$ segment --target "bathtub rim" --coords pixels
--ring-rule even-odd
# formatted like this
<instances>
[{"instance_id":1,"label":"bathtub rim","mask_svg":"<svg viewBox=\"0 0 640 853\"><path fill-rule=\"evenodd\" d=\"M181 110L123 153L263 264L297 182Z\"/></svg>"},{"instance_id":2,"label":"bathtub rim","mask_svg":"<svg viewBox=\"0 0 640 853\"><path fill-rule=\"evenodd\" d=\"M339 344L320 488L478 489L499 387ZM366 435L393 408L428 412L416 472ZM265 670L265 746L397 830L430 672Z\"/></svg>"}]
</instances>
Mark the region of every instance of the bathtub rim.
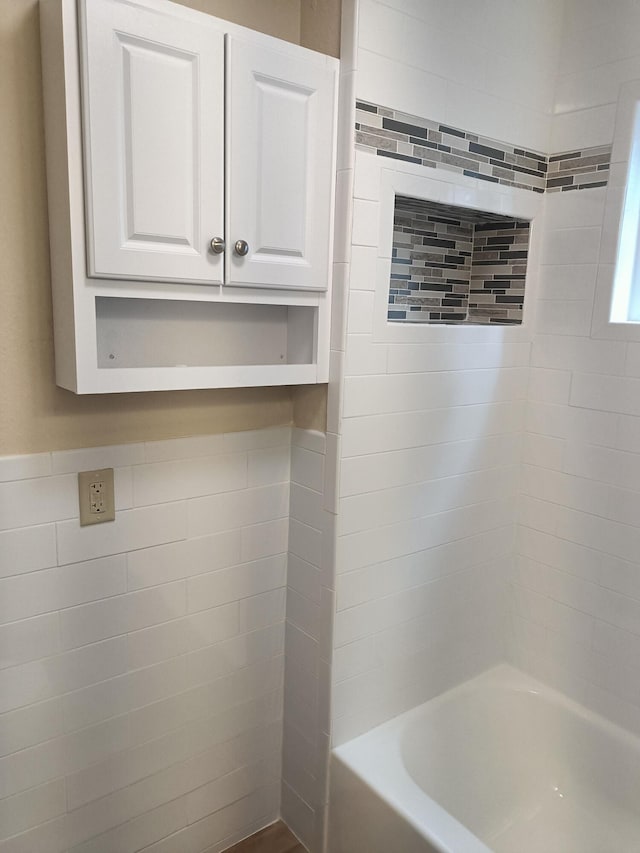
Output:
<instances>
[{"instance_id":1,"label":"bathtub rim","mask_svg":"<svg viewBox=\"0 0 640 853\"><path fill-rule=\"evenodd\" d=\"M498 688L520 693L539 695L552 704L558 706L601 732L604 737L608 737L640 754L640 737L551 687L507 663L500 663L417 706L332 749L331 759L340 762L354 774L358 781L383 801L440 853L492 853L491 849L471 831L420 787L410 774L402 758L402 736L407 727L424 714L426 708L433 709L478 689ZM384 743L386 748L383 760L378 759L379 748Z\"/></svg>"}]
</instances>

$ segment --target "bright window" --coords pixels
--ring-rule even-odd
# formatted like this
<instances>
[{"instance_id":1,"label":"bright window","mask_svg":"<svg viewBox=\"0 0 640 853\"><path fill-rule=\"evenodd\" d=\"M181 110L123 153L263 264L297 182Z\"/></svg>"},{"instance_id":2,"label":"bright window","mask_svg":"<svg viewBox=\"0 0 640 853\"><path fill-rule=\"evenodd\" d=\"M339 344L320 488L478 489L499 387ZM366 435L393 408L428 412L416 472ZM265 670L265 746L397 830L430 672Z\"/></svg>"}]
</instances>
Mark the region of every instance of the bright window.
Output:
<instances>
[{"instance_id":1,"label":"bright window","mask_svg":"<svg viewBox=\"0 0 640 853\"><path fill-rule=\"evenodd\" d=\"M615 323L640 323L640 101L636 101L633 122L633 132L625 195L622 213L615 270L610 320Z\"/></svg>"}]
</instances>

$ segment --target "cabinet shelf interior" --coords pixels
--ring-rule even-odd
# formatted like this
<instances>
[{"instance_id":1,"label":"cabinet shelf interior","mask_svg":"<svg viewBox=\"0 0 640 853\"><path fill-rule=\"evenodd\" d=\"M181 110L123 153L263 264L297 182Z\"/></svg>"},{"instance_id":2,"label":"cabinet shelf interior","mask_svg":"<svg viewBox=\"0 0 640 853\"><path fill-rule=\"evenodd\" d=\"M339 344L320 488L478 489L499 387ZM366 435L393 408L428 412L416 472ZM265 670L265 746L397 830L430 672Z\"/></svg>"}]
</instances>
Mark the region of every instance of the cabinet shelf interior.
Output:
<instances>
[{"instance_id":1,"label":"cabinet shelf interior","mask_svg":"<svg viewBox=\"0 0 640 853\"><path fill-rule=\"evenodd\" d=\"M293 306L269 304L212 303L193 301L105 297L96 297L97 345L98 367L105 369L158 367L252 365L314 364L317 307L312 306Z\"/></svg>"}]
</instances>

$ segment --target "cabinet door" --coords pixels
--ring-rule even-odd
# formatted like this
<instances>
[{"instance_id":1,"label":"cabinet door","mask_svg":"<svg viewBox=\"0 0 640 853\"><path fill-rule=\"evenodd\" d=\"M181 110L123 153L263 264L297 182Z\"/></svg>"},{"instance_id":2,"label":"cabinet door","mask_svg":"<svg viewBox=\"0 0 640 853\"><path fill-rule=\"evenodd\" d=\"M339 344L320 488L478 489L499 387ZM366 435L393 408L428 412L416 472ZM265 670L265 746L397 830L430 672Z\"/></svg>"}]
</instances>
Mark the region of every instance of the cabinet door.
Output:
<instances>
[{"instance_id":1,"label":"cabinet door","mask_svg":"<svg viewBox=\"0 0 640 853\"><path fill-rule=\"evenodd\" d=\"M231 38L228 45L227 100L228 228L227 283L232 285L263 286L321 290L327 288L333 191L335 72L325 65ZM238 239L249 244L246 255L240 256L234 248Z\"/></svg>"},{"instance_id":2,"label":"cabinet door","mask_svg":"<svg viewBox=\"0 0 640 853\"><path fill-rule=\"evenodd\" d=\"M88 275L98 277L218 283L223 280L223 257L210 251L210 239L223 236L224 194L223 146L224 142L224 35L192 21L119 0L81 0L82 32L85 169Z\"/></svg>"}]
</instances>

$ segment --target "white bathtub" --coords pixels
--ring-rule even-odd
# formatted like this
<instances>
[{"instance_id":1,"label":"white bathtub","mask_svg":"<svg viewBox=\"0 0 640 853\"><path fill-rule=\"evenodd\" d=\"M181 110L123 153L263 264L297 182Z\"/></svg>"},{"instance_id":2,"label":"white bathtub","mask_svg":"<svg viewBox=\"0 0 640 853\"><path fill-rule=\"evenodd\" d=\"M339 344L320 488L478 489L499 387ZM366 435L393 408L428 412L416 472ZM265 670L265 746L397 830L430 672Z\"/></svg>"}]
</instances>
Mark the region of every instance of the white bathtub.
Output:
<instances>
[{"instance_id":1,"label":"white bathtub","mask_svg":"<svg viewBox=\"0 0 640 853\"><path fill-rule=\"evenodd\" d=\"M332 754L329 853L519 853L638 853L640 849L640 739L510 667L503 664L337 748Z\"/></svg>"}]
</instances>

